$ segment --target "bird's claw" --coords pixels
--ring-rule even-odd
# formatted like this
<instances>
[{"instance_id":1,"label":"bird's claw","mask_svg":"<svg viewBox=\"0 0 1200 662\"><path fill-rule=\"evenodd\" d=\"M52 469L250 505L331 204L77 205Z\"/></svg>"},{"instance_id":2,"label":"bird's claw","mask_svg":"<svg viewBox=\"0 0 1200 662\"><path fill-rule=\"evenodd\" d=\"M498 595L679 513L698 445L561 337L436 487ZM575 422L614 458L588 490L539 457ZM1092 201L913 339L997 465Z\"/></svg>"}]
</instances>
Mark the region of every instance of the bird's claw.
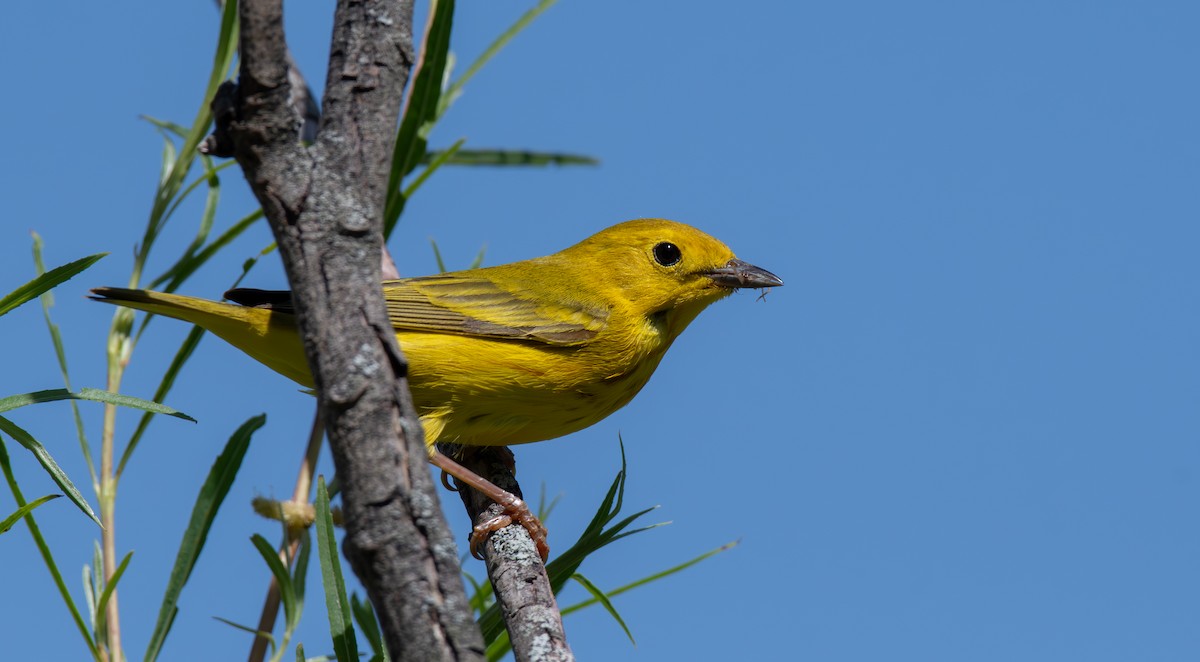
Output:
<instances>
[{"instance_id":1,"label":"bird's claw","mask_svg":"<svg viewBox=\"0 0 1200 662\"><path fill-rule=\"evenodd\" d=\"M521 499L514 497L511 502L499 504L504 508L504 512L474 526L469 539L469 545L472 556L483 561L482 548L488 537L493 533L515 523L524 527L529 534L535 545L543 563L547 560L549 552L547 540L547 530L541 522L529 509L525 502Z\"/></svg>"}]
</instances>

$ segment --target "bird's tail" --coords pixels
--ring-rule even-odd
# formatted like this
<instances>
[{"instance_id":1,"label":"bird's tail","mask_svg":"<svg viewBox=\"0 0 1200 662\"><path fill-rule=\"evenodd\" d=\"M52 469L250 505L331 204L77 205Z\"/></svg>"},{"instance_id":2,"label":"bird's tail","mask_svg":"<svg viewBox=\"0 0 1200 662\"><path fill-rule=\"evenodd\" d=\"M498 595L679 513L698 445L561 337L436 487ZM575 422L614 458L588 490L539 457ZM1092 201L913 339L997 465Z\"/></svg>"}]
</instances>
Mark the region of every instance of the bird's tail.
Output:
<instances>
[{"instance_id":1,"label":"bird's tail","mask_svg":"<svg viewBox=\"0 0 1200 662\"><path fill-rule=\"evenodd\" d=\"M180 295L144 290L102 287L91 290L92 299L181 320L195 324L215 334L270 368L303 385L311 387L312 379L292 314L262 308L248 307Z\"/></svg>"}]
</instances>

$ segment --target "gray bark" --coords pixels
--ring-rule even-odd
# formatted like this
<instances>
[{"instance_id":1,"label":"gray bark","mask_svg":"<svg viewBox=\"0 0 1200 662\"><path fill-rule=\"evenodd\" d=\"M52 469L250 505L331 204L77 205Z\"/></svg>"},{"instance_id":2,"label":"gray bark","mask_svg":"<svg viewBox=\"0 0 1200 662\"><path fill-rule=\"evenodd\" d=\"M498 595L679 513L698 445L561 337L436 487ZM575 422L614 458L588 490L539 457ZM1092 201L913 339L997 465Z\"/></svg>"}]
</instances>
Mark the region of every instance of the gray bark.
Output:
<instances>
[{"instance_id":1,"label":"gray bark","mask_svg":"<svg viewBox=\"0 0 1200 662\"><path fill-rule=\"evenodd\" d=\"M293 106L280 0L243 0L239 9L241 24L241 68L238 86L227 85L212 105L219 124L208 146L213 153L230 152L237 158L274 231L293 292L298 322L321 403L327 415L327 429L340 482L346 523L345 554L371 597L393 660L482 660L483 644L465 596L454 540L444 520L427 464L423 436L408 390L405 361L396 344L379 289L382 222L388 172L402 92L413 64L411 0L340 0L337 5L323 112L315 142L307 148L300 141L301 118Z\"/></svg>"}]
</instances>

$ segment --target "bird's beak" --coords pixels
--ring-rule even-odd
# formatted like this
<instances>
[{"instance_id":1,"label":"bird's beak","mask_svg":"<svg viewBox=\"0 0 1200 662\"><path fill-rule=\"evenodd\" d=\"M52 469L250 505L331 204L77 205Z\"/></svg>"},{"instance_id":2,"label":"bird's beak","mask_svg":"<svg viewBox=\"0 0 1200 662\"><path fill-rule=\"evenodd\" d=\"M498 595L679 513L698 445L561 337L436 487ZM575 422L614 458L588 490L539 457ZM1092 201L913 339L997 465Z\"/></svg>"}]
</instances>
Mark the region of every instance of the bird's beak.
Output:
<instances>
[{"instance_id":1,"label":"bird's beak","mask_svg":"<svg viewBox=\"0 0 1200 662\"><path fill-rule=\"evenodd\" d=\"M784 285L782 279L768 271L735 258L728 261L724 266L712 270L705 273L719 286L731 288L762 288L780 286Z\"/></svg>"}]
</instances>

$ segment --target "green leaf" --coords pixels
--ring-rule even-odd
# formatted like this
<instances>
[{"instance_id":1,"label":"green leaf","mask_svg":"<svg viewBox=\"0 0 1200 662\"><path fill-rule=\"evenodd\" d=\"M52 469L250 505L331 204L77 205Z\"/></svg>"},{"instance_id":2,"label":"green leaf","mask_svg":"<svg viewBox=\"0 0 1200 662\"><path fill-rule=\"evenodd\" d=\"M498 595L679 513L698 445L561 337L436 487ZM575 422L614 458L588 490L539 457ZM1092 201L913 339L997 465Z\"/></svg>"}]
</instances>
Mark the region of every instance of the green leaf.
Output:
<instances>
[{"instance_id":1,"label":"green leaf","mask_svg":"<svg viewBox=\"0 0 1200 662\"><path fill-rule=\"evenodd\" d=\"M593 597L593 599L602 604L612 617L616 620L632 643L636 646L636 643L632 634L628 627L611 602L608 596L583 575L579 573L575 573L572 578L586 589Z\"/></svg>"},{"instance_id":2,"label":"green leaf","mask_svg":"<svg viewBox=\"0 0 1200 662\"><path fill-rule=\"evenodd\" d=\"M63 382L67 389L71 391L71 386L65 350L59 327L52 320L51 312L54 302L52 290L41 294L43 314L52 341ZM70 402L78 440L95 491L99 493L99 484L95 467L87 440L83 420L77 402L73 400ZM46 271L42 257L42 241L40 236L34 231L32 250L37 276L43 275Z\"/></svg>"},{"instance_id":3,"label":"green leaf","mask_svg":"<svg viewBox=\"0 0 1200 662\"><path fill-rule=\"evenodd\" d=\"M199 155L197 148L207 132L212 120L210 104L218 87L228 76L238 42L237 3L224 3L219 34L207 85L195 118L185 134L183 127L155 121L156 126L164 131L164 151L160 179L142 239L135 249L133 274L130 279L130 287L137 287L149 253L159 234L171 216L182 184L192 164ZM177 151L172 141L172 136L184 135L182 146Z\"/></svg>"},{"instance_id":4,"label":"green leaf","mask_svg":"<svg viewBox=\"0 0 1200 662\"><path fill-rule=\"evenodd\" d=\"M229 626L267 640L271 650L276 652L277 648L277 644L274 637L268 632L261 631L249 626L244 625L222 617L217 616L213 616L214 620L218 621Z\"/></svg>"},{"instance_id":5,"label":"green leaf","mask_svg":"<svg viewBox=\"0 0 1200 662\"><path fill-rule=\"evenodd\" d=\"M51 500L62 497L62 494L50 494L23 505L11 514L0 521L0 534L7 532L18 521L37 507Z\"/></svg>"},{"instance_id":6,"label":"green leaf","mask_svg":"<svg viewBox=\"0 0 1200 662\"><path fill-rule=\"evenodd\" d=\"M576 574L579 567L587 557L603 547L627 535L652 528L656 525L630 531L628 527L635 521L655 508L647 508L612 524L622 510L627 467L623 443L620 445L622 458L621 468L592 520L574 545L547 565L547 574L553 591L557 594L567 582ZM510 647L504 628L503 620L498 605L493 605L482 615L478 621L488 647L487 652L488 659L500 659Z\"/></svg>"},{"instance_id":7,"label":"green leaf","mask_svg":"<svg viewBox=\"0 0 1200 662\"><path fill-rule=\"evenodd\" d=\"M452 154L447 154L448 151L429 151L422 162L431 163L441 158L445 165L468 166L520 166L543 167L547 166L598 165L600 161L593 157L575 154L521 150L503 150L499 149L483 150L470 150L460 149Z\"/></svg>"},{"instance_id":8,"label":"green leaf","mask_svg":"<svg viewBox=\"0 0 1200 662\"><path fill-rule=\"evenodd\" d=\"M383 642L379 624L369 600L360 600L356 592L350 595L351 607L355 622L358 624L374 653L371 659L378 659L386 662L390 660L386 647Z\"/></svg>"},{"instance_id":9,"label":"green leaf","mask_svg":"<svg viewBox=\"0 0 1200 662\"><path fill-rule=\"evenodd\" d=\"M439 153L429 164L403 191L402 196L406 199L411 198L423 183L444 164L455 155L465 142L465 137L455 142L451 147L444 151Z\"/></svg>"},{"instance_id":10,"label":"green leaf","mask_svg":"<svg viewBox=\"0 0 1200 662\"><path fill-rule=\"evenodd\" d=\"M102 615L106 614L107 605L132 556L132 552L128 552L106 583L105 586L95 607L97 616L95 621L99 622Z\"/></svg>"},{"instance_id":11,"label":"green leaf","mask_svg":"<svg viewBox=\"0 0 1200 662\"><path fill-rule=\"evenodd\" d=\"M258 209L244 217L230 227L211 243L189 260L180 262L177 268L170 269L150 286L155 288L160 281L169 278L169 282L164 289L169 292L174 291L201 266L206 263L219 251L228 245L245 231L264 217L262 210ZM264 249L264 254L273 249L273 244L268 249ZM237 163L232 160L228 163Z\"/></svg>"},{"instance_id":12,"label":"green leaf","mask_svg":"<svg viewBox=\"0 0 1200 662\"><path fill-rule=\"evenodd\" d=\"M32 453L52 479L73 503L99 526L103 526L86 500L77 489L66 474L40 442L27 432L8 419L0 416L0 429L7 434Z\"/></svg>"},{"instance_id":13,"label":"green leaf","mask_svg":"<svg viewBox=\"0 0 1200 662\"><path fill-rule=\"evenodd\" d=\"M176 123L165 120L161 120L149 115L142 114L138 117L143 120L168 133L174 134L178 138L182 139L187 137L188 129Z\"/></svg>"},{"instance_id":14,"label":"green leaf","mask_svg":"<svg viewBox=\"0 0 1200 662\"><path fill-rule=\"evenodd\" d=\"M677 573L736 546L739 542L735 541L721 546L682 563L612 590L607 593L610 598ZM561 610L561 614L565 616L597 603L595 598L575 604Z\"/></svg>"},{"instance_id":15,"label":"green leaf","mask_svg":"<svg viewBox=\"0 0 1200 662\"><path fill-rule=\"evenodd\" d=\"M429 18L421 51L421 56L398 130L392 158L384 220L384 238L389 237L397 222L405 204L405 198L401 190L401 182L417 165L425 153L428 133L436 121L447 59L455 5L454 0L434 0L431 4Z\"/></svg>"},{"instance_id":16,"label":"green leaf","mask_svg":"<svg viewBox=\"0 0 1200 662\"><path fill-rule=\"evenodd\" d=\"M40 275L0 299L0 316L41 295L85 270L108 253L100 253L79 259L51 270Z\"/></svg>"},{"instance_id":17,"label":"green leaf","mask_svg":"<svg viewBox=\"0 0 1200 662\"><path fill-rule=\"evenodd\" d=\"M285 622L289 627L298 620L297 602L294 587L288 569L279 558L278 553L275 549L265 538L258 534L254 534L251 538L252 543L263 558L275 579L276 583L279 588L285 614ZM282 646L286 647L286 643Z\"/></svg>"},{"instance_id":18,"label":"green leaf","mask_svg":"<svg viewBox=\"0 0 1200 662\"><path fill-rule=\"evenodd\" d=\"M30 512L25 515L24 520L61 597L69 611L75 624L94 659L98 654L96 644L63 579L62 575L44 538L33 514ZM18 507L24 507L26 502L13 473L9 456L2 438L0 438L0 470L3 474Z\"/></svg>"},{"instance_id":19,"label":"green leaf","mask_svg":"<svg viewBox=\"0 0 1200 662\"><path fill-rule=\"evenodd\" d=\"M319 560L331 634L337 659L341 662L357 662L358 652L350 607L345 588L331 514L329 508L329 498L323 476L318 478L316 508L316 520Z\"/></svg>"},{"instance_id":20,"label":"green leaf","mask_svg":"<svg viewBox=\"0 0 1200 662\"><path fill-rule=\"evenodd\" d=\"M265 424L266 415L259 415L248 420L235 431L214 463L197 497L168 581L160 611L144 659L148 662L157 659L175 617L179 597L202 550L213 521L236 476L249 445L253 433Z\"/></svg>"},{"instance_id":21,"label":"green leaf","mask_svg":"<svg viewBox=\"0 0 1200 662\"><path fill-rule=\"evenodd\" d=\"M26 405L71 399L93 401L132 408L158 414L163 414L193 422L197 422L192 417L159 403L92 388L84 388L77 392L73 393L65 389L51 389L0 398L0 412L6 412Z\"/></svg>"}]
</instances>

